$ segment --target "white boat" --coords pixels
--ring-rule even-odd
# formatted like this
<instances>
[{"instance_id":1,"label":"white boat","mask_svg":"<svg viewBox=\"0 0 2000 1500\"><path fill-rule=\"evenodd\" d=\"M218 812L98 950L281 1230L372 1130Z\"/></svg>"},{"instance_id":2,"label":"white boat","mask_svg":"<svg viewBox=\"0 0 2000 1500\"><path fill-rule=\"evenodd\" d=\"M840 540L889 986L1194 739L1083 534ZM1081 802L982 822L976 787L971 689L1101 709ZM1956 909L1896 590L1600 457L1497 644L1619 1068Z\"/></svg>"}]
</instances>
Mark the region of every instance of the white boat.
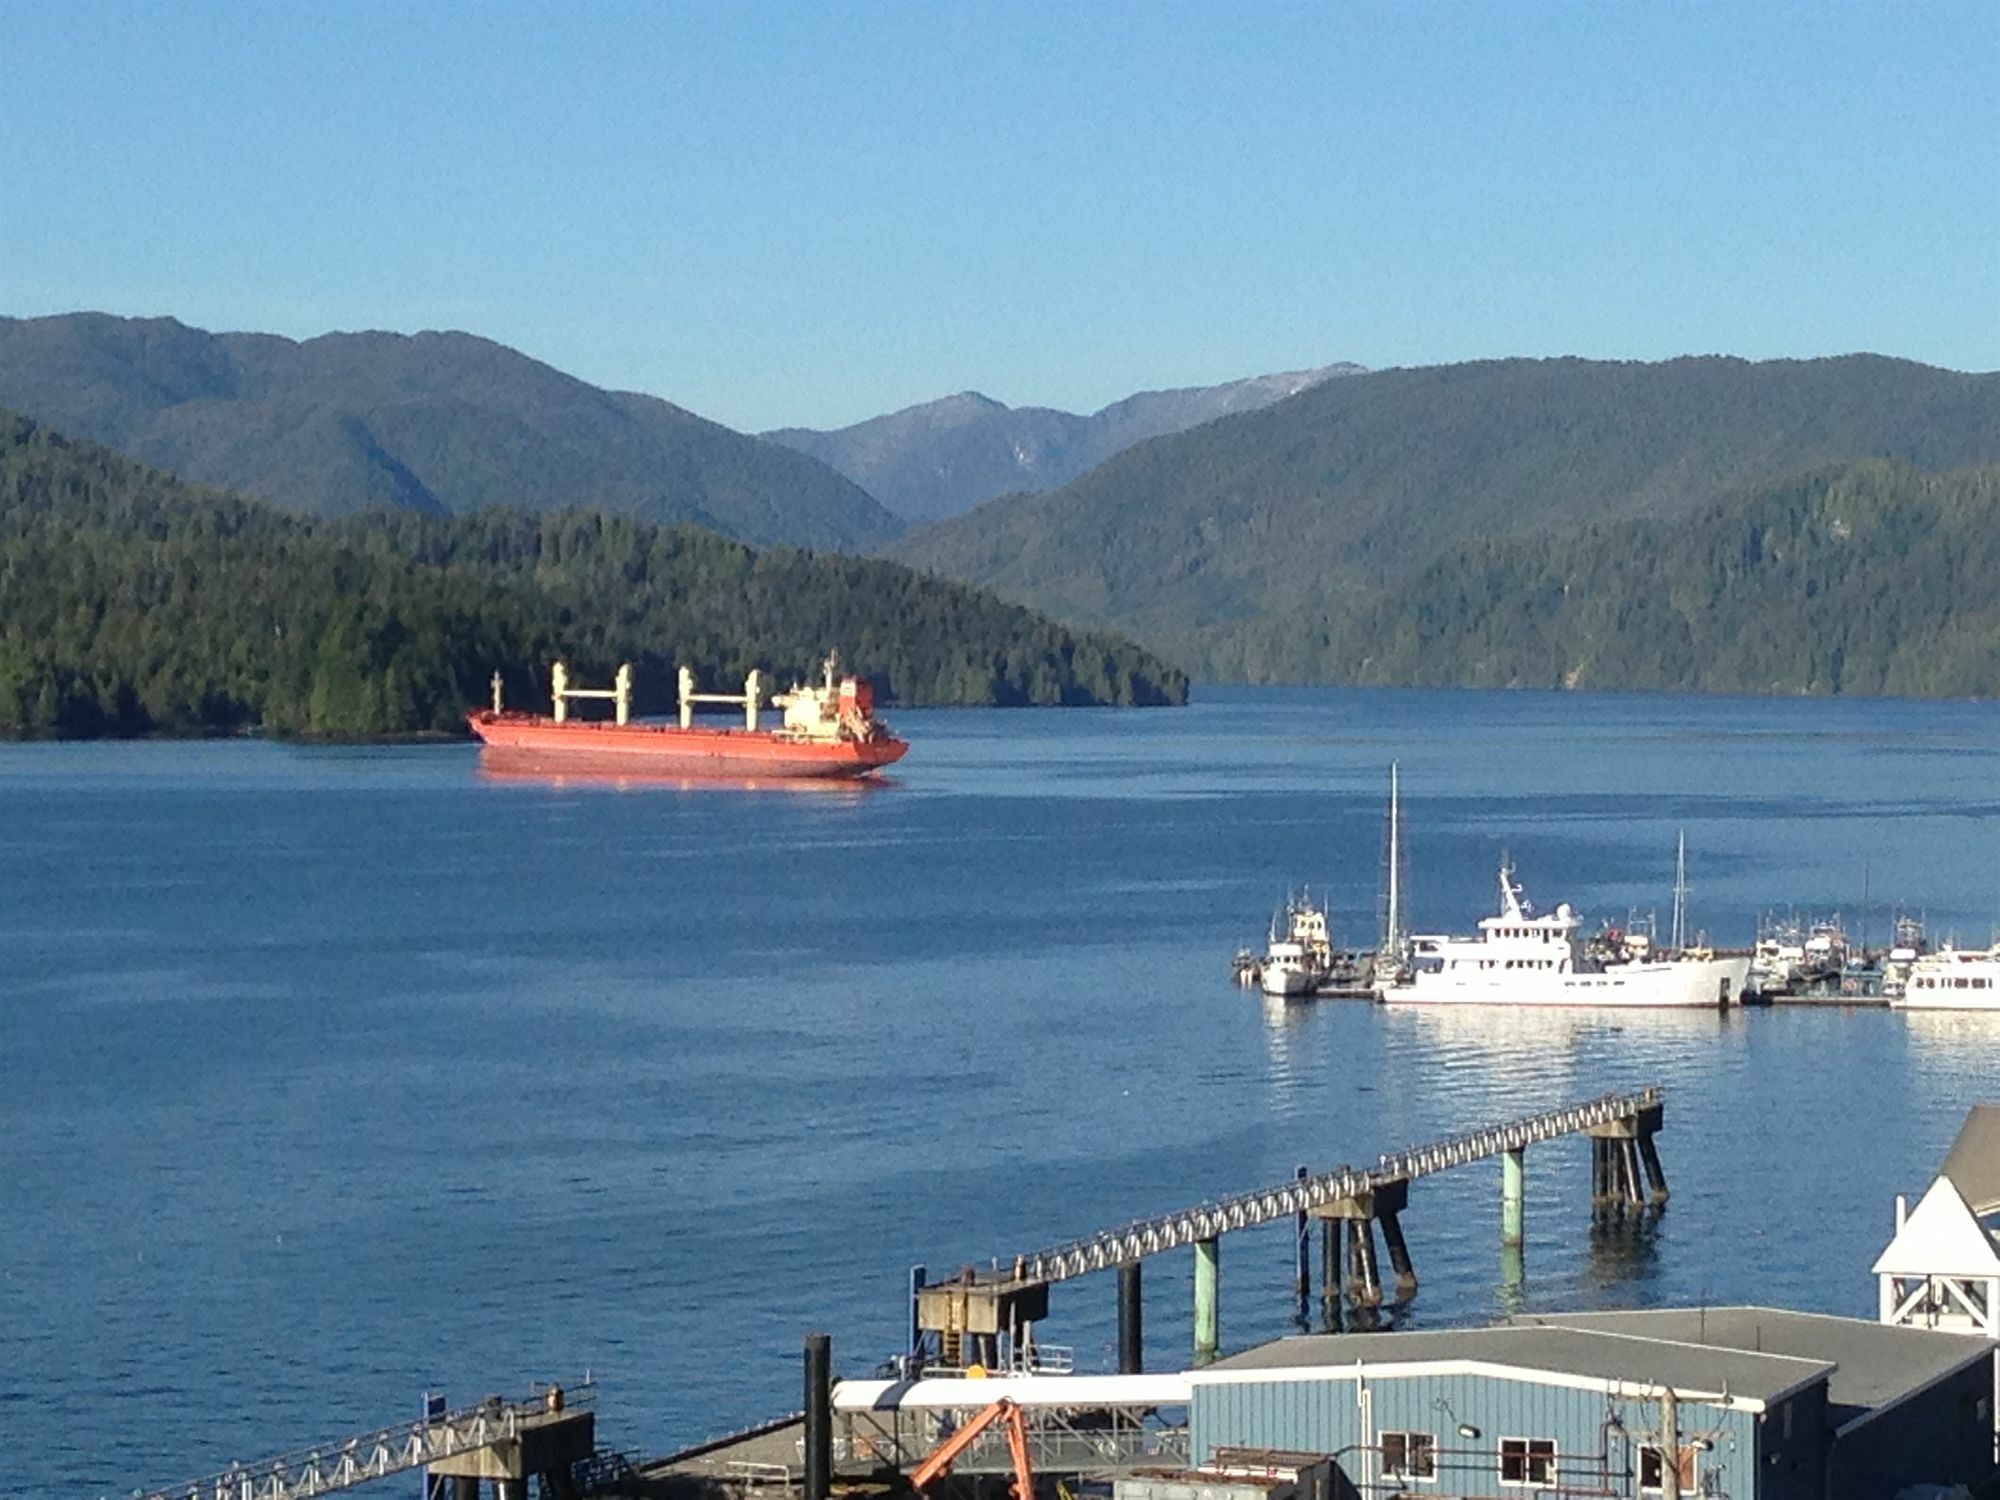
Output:
<instances>
[{"instance_id":1,"label":"white boat","mask_svg":"<svg viewBox=\"0 0 2000 1500\"><path fill-rule=\"evenodd\" d=\"M1547 915L1534 915L1504 858L1499 871L1500 911L1480 922L1477 936L1416 935L1411 938L1408 978L1381 988L1380 997L1389 1004L1573 1005L1615 1007L1719 1007L1740 1001L1749 968L1748 958L1717 957L1702 949L1623 962L1589 958L1580 936L1583 921L1566 902Z\"/></svg>"},{"instance_id":2,"label":"white boat","mask_svg":"<svg viewBox=\"0 0 2000 1500\"><path fill-rule=\"evenodd\" d=\"M1282 997L1315 995L1332 974L1333 962L1330 929L1325 910L1313 904L1308 897L1290 900L1285 908L1283 928L1274 917L1267 952L1259 971L1259 985L1267 996Z\"/></svg>"},{"instance_id":3,"label":"white boat","mask_svg":"<svg viewBox=\"0 0 2000 1500\"><path fill-rule=\"evenodd\" d=\"M1913 957L1901 993L1890 996L1890 1005L1897 1009L2000 1011L2000 947L1983 950L1960 950L1947 945L1934 952Z\"/></svg>"},{"instance_id":4,"label":"white boat","mask_svg":"<svg viewBox=\"0 0 2000 1500\"><path fill-rule=\"evenodd\" d=\"M1260 971L1260 985L1264 994L1275 997L1291 998L1314 994L1318 987L1318 978L1310 963L1307 950L1303 944L1287 940L1271 942Z\"/></svg>"}]
</instances>

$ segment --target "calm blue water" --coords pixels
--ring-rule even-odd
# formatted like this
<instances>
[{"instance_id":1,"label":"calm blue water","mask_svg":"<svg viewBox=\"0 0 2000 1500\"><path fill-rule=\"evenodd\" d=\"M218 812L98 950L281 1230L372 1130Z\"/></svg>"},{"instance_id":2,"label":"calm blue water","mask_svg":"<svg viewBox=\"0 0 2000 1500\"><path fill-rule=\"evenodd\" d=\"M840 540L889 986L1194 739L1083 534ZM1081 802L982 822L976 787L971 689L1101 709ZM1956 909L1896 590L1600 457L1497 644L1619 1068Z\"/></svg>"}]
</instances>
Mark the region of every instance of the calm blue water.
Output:
<instances>
[{"instance_id":1,"label":"calm blue water","mask_svg":"<svg viewBox=\"0 0 2000 1500\"><path fill-rule=\"evenodd\" d=\"M1526 1302L1537 1307L1750 1299L1866 1314L1893 1193L1924 1186L1969 1103L1994 1094L1996 1024L1830 1011L1643 1016L1416 1014L1337 1003L1273 1013L1227 984L1227 961L1293 883L1332 890L1338 937L1373 932L1387 762L1404 765L1413 903L1420 924L1461 926L1484 912L1503 844L1534 897L1604 917L1667 904L1675 829L1688 830L1696 924L1739 944L1768 905L1857 909L1866 864L1878 937L1896 899L1982 943L2000 908L2000 707L1275 689L1209 693L1183 712L901 713L913 750L893 786L864 792L731 792L486 781L469 749L307 750L249 743L0 747L0 1472L0 1493L88 1497L409 1415L426 1387L460 1400L594 1371L605 1441L653 1451L794 1405L799 1336L826 1327L844 1367L863 1369L900 1342L907 1266L949 1267L1621 1086L1665 1083L1673 1208L1642 1250L1591 1250L1581 1145L1531 1152ZM1424 1286L1414 1317L1433 1326L1500 1310L1496 1168L1420 1183L1405 1221ZM1282 1227L1225 1242L1223 1338L1236 1347L1289 1326L1290 1234ZM1058 1287L1046 1339L1110 1361L1115 1287L1100 1277ZM1149 1358L1164 1365L1186 1350L1187 1267L1176 1257L1148 1267Z\"/></svg>"}]
</instances>

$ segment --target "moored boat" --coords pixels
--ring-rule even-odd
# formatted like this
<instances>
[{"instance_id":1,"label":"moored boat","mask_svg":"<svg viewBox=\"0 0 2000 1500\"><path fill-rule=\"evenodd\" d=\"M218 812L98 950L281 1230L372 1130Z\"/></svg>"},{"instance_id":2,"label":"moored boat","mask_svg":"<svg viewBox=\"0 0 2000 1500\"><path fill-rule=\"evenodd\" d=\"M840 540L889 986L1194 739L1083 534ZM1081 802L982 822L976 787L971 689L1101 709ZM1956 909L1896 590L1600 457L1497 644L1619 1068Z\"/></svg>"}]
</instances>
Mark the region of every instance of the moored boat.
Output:
<instances>
[{"instance_id":1,"label":"moored boat","mask_svg":"<svg viewBox=\"0 0 2000 1500\"><path fill-rule=\"evenodd\" d=\"M759 723L763 699L762 673L751 671L742 694L697 694L691 669L680 668L678 724L632 722L632 668L621 665L612 689L573 688L563 662L551 668L553 711L549 716L505 709L496 673L493 706L468 714L466 722L488 751L515 767L554 770L579 769L736 778L848 778L865 776L901 759L909 747L874 716L873 686L864 678L838 675L838 655L828 655L821 685L798 684L768 700L784 714L778 727L765 729ZM745 718L741 728L713 728L694 724L695 706L702 702L741 706ZM615 710L609 722L571 719L569 705L576 699L609 699Z\"/></svg>"},{"instance_id":2,"label":"moored boat","mask_svg":"<svg viewBox=\"0 0 2000 1500\"><path fill-rule=\"evenodd\" d=\"M1911 961L1900 993L1892 995L1889 1002L1893 1008L1910 1010L1953 1010L2000 1011L2000 945L1984 950L1960 950L1946 944L1934 952L1917 955Z\"/></svg>"},{"instance_id":3,"label":"moored boat","mask_svg":"<svg viewBox=\"0 0 2000 1500\"><path fill-rule=\"evenodd\" d=\"M1381 1000L1393 1004L1577 1005L1617 1007L1715 1008L1739 1001L1750 964L1746 957L1721 957L1702 949L1616 959L1593 958L1581 938L1582 918L1565 902L1548 914L1534 914L1504 857L1499 872L1500 910L1480 922L1477 936L1413 935L1409 941L1410 960L1406 976L1379 989Z\"/></svg>"}]
</instances>

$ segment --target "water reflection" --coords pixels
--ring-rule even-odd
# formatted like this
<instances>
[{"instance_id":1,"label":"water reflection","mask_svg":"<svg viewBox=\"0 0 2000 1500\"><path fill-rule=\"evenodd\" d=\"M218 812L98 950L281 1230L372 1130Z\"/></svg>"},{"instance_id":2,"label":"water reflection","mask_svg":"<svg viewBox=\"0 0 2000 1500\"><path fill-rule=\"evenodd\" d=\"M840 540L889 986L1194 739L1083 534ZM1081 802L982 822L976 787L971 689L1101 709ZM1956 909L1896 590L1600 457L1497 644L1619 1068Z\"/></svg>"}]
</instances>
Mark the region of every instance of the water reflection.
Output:
<instances>
[{"instance_id":1,"label":"water reflection","mask_svg":"<svg viewBox=\"0 0 2000 1500\"><path fill-rule=\"evenodd\" d=\"M492 784L532 784L559 790L594 789L628 792L645 790L794 793L851 802L900 784L893 779L870 776L857 778L700 775L654 772L613 765L596 766L555 763L487 748L481 751L477 768L478 780Z\"/></svg>"}]
</instances>

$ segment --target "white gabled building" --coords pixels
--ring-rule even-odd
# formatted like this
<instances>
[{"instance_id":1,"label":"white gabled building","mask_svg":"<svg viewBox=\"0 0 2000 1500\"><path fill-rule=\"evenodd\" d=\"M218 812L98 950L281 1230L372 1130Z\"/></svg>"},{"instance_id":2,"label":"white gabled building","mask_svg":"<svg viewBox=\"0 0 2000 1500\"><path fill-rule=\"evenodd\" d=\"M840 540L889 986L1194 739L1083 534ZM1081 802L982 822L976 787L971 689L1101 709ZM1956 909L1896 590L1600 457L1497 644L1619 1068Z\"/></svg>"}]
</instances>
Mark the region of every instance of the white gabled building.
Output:
<instances>
[{"instance_id":1,"label":"white gabled building","mask_svg":"<svg viewBox=\"0 0 2000 1500\"><path fill-rule=\"evenodd\" d=\"M2000 1214L2000 1105L1982 1104L1971 1110L1938 1176L1913 1211L1906 1211L1906 1199L1897 1198L1897 1234L1873 1266L1879 1285L1879 1319L1882 1324L1952 1331L2000 1339L2000 1243L1986 1221Z\"/></svg>"}]
</instances>

